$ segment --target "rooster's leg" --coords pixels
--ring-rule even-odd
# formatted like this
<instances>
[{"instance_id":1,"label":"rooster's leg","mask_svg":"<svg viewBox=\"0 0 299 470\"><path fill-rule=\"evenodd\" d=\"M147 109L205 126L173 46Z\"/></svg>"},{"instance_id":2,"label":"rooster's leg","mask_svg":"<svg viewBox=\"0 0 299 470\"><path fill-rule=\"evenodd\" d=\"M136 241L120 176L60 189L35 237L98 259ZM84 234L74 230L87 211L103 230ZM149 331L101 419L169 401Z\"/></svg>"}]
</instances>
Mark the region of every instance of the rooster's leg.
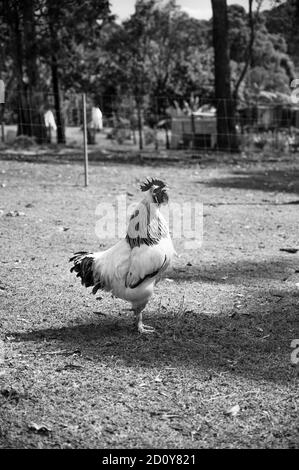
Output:
<instances>
[{"instance_id":1,"label":"rooster's leg","mask_svg":"<svg viewBox=\"0 0 299 470\"><path fill-rule=\"evenodd\" d=\"M137 324L139 333L144 334L152 333L156 330L153 327L143 324L142 317L144 306L143 307L139 307L134 310L137 318Z\"/></svg>"}]
</instances>

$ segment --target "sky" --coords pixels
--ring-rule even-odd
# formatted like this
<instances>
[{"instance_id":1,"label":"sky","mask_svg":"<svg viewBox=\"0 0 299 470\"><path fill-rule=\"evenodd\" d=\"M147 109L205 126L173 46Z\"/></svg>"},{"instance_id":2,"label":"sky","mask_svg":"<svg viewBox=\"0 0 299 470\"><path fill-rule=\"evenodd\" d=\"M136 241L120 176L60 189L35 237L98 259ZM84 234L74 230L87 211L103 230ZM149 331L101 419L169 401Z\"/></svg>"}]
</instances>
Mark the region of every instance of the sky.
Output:
<instances>
[{"instance_id":1,"label":"sky","mask_svg":"<svg viewBox=\"0 0 299 470\"><path fill-rule=\"evenodd\" d=\"M186 12L191 16L200 19L210 19L212 15L211 4L211 0L177 0L176 3L180 6L182 10ZM118 19L121 21L128 18L134 11L135 0L110 0L111 10L113 14L117 15ZM248 5L248 0L228 0L228 5L233 4L239 4L243 6L247 9ZM272 0L263 0L263 8L271 8Z\"/></svg>"}]
</instances>

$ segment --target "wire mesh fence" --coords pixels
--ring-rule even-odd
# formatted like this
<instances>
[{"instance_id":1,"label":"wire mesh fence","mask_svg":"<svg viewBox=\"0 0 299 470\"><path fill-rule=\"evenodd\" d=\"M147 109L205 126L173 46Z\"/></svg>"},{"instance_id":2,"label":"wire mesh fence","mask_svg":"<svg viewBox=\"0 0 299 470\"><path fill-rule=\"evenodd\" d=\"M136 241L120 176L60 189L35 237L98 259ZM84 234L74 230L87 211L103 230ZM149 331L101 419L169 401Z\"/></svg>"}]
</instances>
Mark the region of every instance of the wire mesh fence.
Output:
<instances>
[{"instance_id":1,"label":"wire mesh fence","mask_svg":"<svg viewBox=\"0 0 299 470\"><path fill-rule=\"evenodd\" d=\"M104 149L114 147L130 149L207 150L226 150L233 141L240 150L260 151L269 150L289 152L296 151L299 146L299 106L280 103L240 103L232 112L227 110L231 104L213 100L192 100L179 102L169 100L164 97L155 97L149 100L139 97L107 95L100 95L95 98L87 95L86 103L87 115L87 135L88 145ZM6 103L1 105L1 141L7 146L27 146L35 144L66 144L70 146L83 146L83 107L81 94L67 93L58 96L47 92L31 93L25 90ZM222 116L218 115L222 107Z\"/></svg>"}]
</instances>

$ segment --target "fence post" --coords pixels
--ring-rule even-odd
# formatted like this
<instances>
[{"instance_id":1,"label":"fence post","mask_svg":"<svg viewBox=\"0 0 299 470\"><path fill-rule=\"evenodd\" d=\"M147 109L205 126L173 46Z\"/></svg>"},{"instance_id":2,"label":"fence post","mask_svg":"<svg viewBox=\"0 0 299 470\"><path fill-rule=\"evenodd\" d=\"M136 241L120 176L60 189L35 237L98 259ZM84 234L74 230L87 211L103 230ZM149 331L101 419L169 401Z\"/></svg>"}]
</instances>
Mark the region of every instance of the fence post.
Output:
<instances>
[{"instance_id":1,"label":"fence post","mask_svg":"<svg viewBox=\"0 0 299 470\"><path fill-rule=\"evenodd\" d=\"M88 185L88 156L87 137L87 126L86 107L86 96L84 92L82 95L83 115L83 135L84 155L84 160L85 180L85 187L89 186Z\"/></svg>"}]
</instances>

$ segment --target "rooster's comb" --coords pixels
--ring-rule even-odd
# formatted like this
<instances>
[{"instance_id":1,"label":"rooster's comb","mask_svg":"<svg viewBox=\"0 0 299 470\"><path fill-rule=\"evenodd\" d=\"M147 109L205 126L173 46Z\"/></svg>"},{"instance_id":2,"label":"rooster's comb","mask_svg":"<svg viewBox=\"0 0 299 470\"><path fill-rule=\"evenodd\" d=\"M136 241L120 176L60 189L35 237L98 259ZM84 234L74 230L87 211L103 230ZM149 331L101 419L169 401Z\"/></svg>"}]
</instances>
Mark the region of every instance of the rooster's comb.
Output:
<instances>
[{"instance_id":1,"label":"rooster's comb","mask_svg":"<svg viewBox=\"0 0 299 470\"><path fill-rule=\"evenodd\" d=\"M143 192L148 190L153 186L155 185L160 187L161 189L166 187L166 184L162 181L158 179L150 178L152 179L147 178L147 180L143 182L140 186L141 191L143 191Z\"/></svg>"}]
</instances>

